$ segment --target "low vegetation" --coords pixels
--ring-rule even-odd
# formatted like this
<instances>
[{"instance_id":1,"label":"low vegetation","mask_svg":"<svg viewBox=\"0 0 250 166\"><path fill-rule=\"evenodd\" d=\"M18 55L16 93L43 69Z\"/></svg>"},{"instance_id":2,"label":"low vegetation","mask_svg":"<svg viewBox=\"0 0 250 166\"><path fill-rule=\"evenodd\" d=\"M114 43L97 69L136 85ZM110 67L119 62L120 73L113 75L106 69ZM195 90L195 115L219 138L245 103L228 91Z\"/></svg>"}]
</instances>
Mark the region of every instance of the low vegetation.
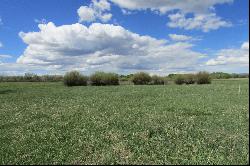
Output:
<instances>
[{"instance_id":1,"label":"low vegetation","mask_svg":"<svg viewBox=\"0 0 250 166\"><path fill-rule=\"evenodd\" d=\"M200 72L196 74L197 84L210 84L211 82L211 78L208 72Z\"/></svg>"},{"instance_id":2,"label":"low vegetation","mask_svg":"<svg viewBox=\"0 0 250 166\"><path fill-rule=\"evenodd\" d=\"M205 72L199 72L196 74L177 74L173 76L175 84L180 85L185 84L189 85L187 84L196 84L194 83L201 84L210 84L211 82L211 78L209 74L210 73Z\"/></svg>"},{"instance_id":3,"label":"low vegetation","mask_svg":"<svg viewBox=\"0 0 250 166\"><path fill-rule=\"evenodd\" d=\"M72 71L67 73L66 73L64 77L64 84L67 86L86 86L87 84L88 78L85 76L84 76L77 71Z\"/></svg>"},{"instance_id":4,"label":"low vegetation","mask_svg":"<svg viewBox=\"0 0 250 166\"><path fill-rule=\"evenodd\" d=\"M203 84L211 83L211 79L219 79L240 78L247 78L250 76L247 74L238 74L232 73L232 74L220 72L207 73L201 72L198 74L170 74L167 76L163 76L163 77L155 75L151 76L145 72L141 72L133 74L123 75L119 75L114 73L97 72L89 76L91 77L87 80L88 84L96 86L115 85L120 85L118 84L125 85L123 84L129 85L133 84L138 85L165 85L171 82L173 82L179 85L186 84L196 84L194 83ZM60 82L64 81L64 76L58 75L42 75L40 76L33 73L26 73L22 76L0 76L0 82Z\"/></svg>"},{"instance_id":5,"label":"low vegetation","mask_svg":"<svg viewBox=\"0 0 250 166\"><path fill-rule=\"evenodd\" d=\"M195 84L196 80L196 75L194 74L185 74L184 77L184 83L187 84Z\"/></svg>"},{"instance_id":6,"label":"low vegetation","mask_svg":"<svg viewBox=\"0 0 250 166\"><path fill-rule=\"evenodd\" d=\"M180 85L184 84L185 82L185 78L183 74L179 74L175 76L174 80L175 84Z\"/></svg>"},{"instance_id":7,"label":"low vegetation","mask_svg":"<svg viewBox=\"0 0 250 166\"><path fill-rule=\"evenodd\" d=\"M119 85L119 78L117 74L113 73L97 72L93 74L90 77L90 81L91 85L98 86L114 85Z\"/></svg>"},{"instance_id":8,"label":"low vegetation","mask_svg":"<svg viewBox=\"0 0 250 166\"><path fill-rule=\"evenodd\" d=\"M147 73L143 72L139 72L135 74L134 73L132 80L132 82L136 85L146 85L150 84L151 80L152 80L151 76Z\"/></svg>"},{"instance_id":9,"label":"low vegetation","mask_svg":"<svg viewBox=\"0 0 250 166\"><path fill-rule=\"evenodd\" d=\"M240 74L235 73L229 74L231 73L217 72L212 72L214 73L210 73L210 77L213 79L222 79L237 78L248 78L249 76L249 74L248 73L244 73Z\"/></svg>"},{"instance_id":10,"label":"low vegetation","mask_svg":"<svg viewBox=\"0 0 250 166\"><path fill-rule=\"evenodd\" d=\"M63 80L63 76L59 75L45 75L39 76L33 73L25 73L24 76L0 76L0 82L62 82Z\"/></svg>"},{"instance_id":11,"label":"low vegetation","mask_svg":"<svg viewBox=\"0 0 250 166\"><path fill-rule=\"evenodd\" d=\"M151 78L151 84L154 85L162 85L167 84L167 80L163 77L155 75L154 74Z\"/></svg>"},{"instance_id":12,"label":"low vegetation","mask_svg":"<svg viewBox=\"0 0 250 166\"><path fill-rule=\"evenodd\" d=\"M181 86L173 84L166 86L111 86L107 87L97 86L76 87L68 88L61 83L47 83L43 82L37 83L30 82L20 83L0 83L0 123L1 129L0 140L1 144L0 153L0 165L37 165L41 164L50 165L74 165L116 165L121 164L142 165L175 165L179 164L184 165L249 165L249 79L238 79L236 80L213 80L213 84L200 86L195 84L191 86ZM241 84L241 94L237 91Z\"/></svg>"}]
</instances>

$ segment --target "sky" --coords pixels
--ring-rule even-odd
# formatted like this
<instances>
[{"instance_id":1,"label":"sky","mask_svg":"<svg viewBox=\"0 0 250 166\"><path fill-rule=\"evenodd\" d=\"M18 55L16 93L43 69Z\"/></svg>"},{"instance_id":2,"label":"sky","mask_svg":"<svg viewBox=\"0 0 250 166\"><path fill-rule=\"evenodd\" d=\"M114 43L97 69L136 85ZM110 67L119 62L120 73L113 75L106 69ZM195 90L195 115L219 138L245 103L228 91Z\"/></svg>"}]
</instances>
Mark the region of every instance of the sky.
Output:
<instances>
[{"instance_id":1,"label":"sky","mask_svg":"<svg viewBox=\"0 0 250 166\"><path fill-rule=\"evenodd\" d=\"M115 72L121 74L128 74L143 71L153 74L164 75L172 73L193 73L199 71L236 73L249 73L249 0L243 0L63 0L21 0L0 0L0 75L21 75L27 72L41 74L61 74L73 70L77 70L87 75L96 71Z\"/></svg>"}]
</instances>

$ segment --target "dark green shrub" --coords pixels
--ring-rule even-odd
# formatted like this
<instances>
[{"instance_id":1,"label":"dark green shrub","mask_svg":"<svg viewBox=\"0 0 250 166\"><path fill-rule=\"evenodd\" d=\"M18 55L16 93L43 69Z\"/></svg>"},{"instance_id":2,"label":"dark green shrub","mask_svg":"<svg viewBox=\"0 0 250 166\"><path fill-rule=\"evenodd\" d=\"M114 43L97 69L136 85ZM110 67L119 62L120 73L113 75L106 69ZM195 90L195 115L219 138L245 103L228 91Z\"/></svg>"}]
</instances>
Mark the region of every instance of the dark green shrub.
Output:
<instances>
[{"instance_id":1,"label":"dark green shrub","mask_svg":"<svg viewBox=\"0 0 250 166\"><path fill-rule=\"evenodd\" d=\"M90 79L91 85L98 86L113 85L119 85L119 76L117 74L113 73L97 72L93 74L90 77Z\"/></svg>"},{"instance_id":2,"label":"dark green shrub","mask_svg":"<svg viewBox=\"0 0 250 166\"><path fill-rule=\"evenodd\" d=\"M197 84L210 84L211 83L211 79L209 73L207 72L200 72L196 74Z\"/></svg>"},{"instance_id":3,"label":"dark green shrub","mask_svg":"<svg viewBox=\"0 0 250 166\"><path fill-rule=\"evenodd\" d=\"M136 85L146 85L150 83L151 81L151 76L147 73L143 72L139 72L139 73L134 74L132 78L132 82Z\"/></svg>"},{"instance_id":4,"label":"dark green shrub","mask_svg":"<svg viewBox=\"0 0 250 166\"><path fill-rule=\"evenodd\" d=\"M187 84L194 84L196 81L196 76L193 74L186 74L184 77L184 83Z\"/></svg>"},{"instance_id":5,"label":"dark green shrub","mask_svg":"<svg viewBox=\"0 0 250 166\"><path fill-rule=\"evenodd\" d=\"M185 83L185 79L184 75L180 74L179 74L175 76L175 81L174 79L175 84L180 85L184 84Z\"/></svg>"},{"instance_id":6,"label":"dark green shrub","mask_svg":"<svg viewBox=\"0 0 250 166\"><path fill-rule=\"evenodd\" d=\"M158 75L153 75L151 78L151 84L156 85L164 85L165 83L165 81L164 77L156 76Z\"/></svg>"},{"instance_id":7,"label":"dark green shrub","mask_svg":"<svg viewBox=\"0 0 250 166\"><path fill-rule=\"evenodd\" d=\"M67 86L86 86L87 84L88 77L87 79L87 77L82 75L77 71L73 71L66 73L64 77L64 84Z\"/></svg>"},{"instance_id":8,"label":"dark green shrub","mask_svg":"<svg viewBox=\"0 0 250 166\"><path fill-rule=\"evenodd\" d=\"M119 85L119 78L118 74L112 73L105 73L104 76L104 81L105 85Z\"/></svg>"},{"instance_id":9,"label":"dark green shrub","mask_svg":"<svg viewBox=\"0 0 250 166\"><path fill-rule=\"evenodd\" d=\"M90 79L91 85L99 86L104 85L103 78L102 80L103 76L103 72L97 72L93 74L90 76Z\"/></svg>"}]
</instances>

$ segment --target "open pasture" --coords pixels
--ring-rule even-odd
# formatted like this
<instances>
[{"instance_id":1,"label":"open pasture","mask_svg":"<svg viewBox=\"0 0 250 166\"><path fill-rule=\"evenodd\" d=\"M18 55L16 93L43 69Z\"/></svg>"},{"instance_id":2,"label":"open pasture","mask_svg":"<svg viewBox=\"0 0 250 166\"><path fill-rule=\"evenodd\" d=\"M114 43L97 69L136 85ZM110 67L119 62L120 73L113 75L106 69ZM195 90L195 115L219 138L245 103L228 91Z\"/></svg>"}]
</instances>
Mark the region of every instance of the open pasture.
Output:
<instances>
[{"instance_id":1,"label":"open pasture","mask_svg":"<svg viewBox=\"0 0 250 166\"><path fill-rule=\"evenodd\" d=\"M248 157L249 153L249 127L248 123L249 119L249 82L247 78L237 80L216 80L208 85L151 85L139 86L127 85L103 87L86 86L82 87L67 87L60 83L0 83L0 160L0 164L245 164L249 163ZM239 94L239 84L242 90Z\"/></svg>"}]
</instances>

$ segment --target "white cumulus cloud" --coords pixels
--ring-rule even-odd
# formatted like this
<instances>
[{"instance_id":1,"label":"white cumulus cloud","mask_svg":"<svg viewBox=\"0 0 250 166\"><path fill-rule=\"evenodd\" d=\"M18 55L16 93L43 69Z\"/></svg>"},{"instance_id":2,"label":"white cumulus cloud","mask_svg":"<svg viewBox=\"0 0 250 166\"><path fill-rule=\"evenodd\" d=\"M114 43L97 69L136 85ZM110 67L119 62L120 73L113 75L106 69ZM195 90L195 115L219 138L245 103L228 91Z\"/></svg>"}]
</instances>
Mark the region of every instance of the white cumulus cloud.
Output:
<instances>
[{"instance_id":1,"label":"white cumulus cloud","mask_svg":"<svg viewBox=\"0 0 250 166\"><path fill-rule=\"evenodd\" d=\"M206 64L206 65L210 66L223 65L236 65L245 66L249 66L249 42L244 42L241 46L241 48L235 49L224 49L220 50L216 55L218 56L215 58L213 58L207 61Z\"/></svg>"},{"instance_id":2,"label":"white cumulus cloud","mask_svg":"<svg viewBox=\"0 0 250 166\"><path fill-rule=\"evenodd\" d=\"M124 9L129 10L146 10L148 9L157 13L163 14L168 14L169 20L171 21L166 24L170 27L175 28L182 28L186 30L190 30L194 29L197 30L201 30L205 32L209 32L209 31L218 29L222 27L228 27L232 24L228 21L223 20L223 19L216 15L214 6L219 4L230 3L234 0L125 0L109 0L116 4L122 8L122 12ZM188 17L188 14L193 14L193 17ZM169 14L167 13L173 11L176 13Z\"/></svg>"},{"instance_id":3,"label":"white cumulus cloud","mask_svg":"<svg viewBox=\"0 0 250 166\"><path fill-rule=\"evenodd\" d=\"M96 1L98 0L93 0L92 3L91 2L89 6L81 6L77 11L79 18L79 22L92 22L97 20L98 19L102 21L102 22L106 22L110 20L112 18L112 14L107 12L110 11L110 3L106 0L102 0Z\"/></svg>"},{"instance_id":4,"label":"white cumulus cloud","mask_svg":"<svg viewBox=\"0 0 250 166\"><path fill-rule=\"evenodd\" d=\"M184 0L136 0L109 0L116 4L120 7L125 9L134 10L144 10L149 9L153 11L157 10L158 11L163 14L169 11L176 10L180 10L186 13L202 13L207 12L207 11L212 9L214 5L232 2L234 0Z\"/></svg>"},{"instance_id":5,"label":"white cumulus cloud","mask_svg":"<svg viewBox=\"0 0 250 166\"><path fill-rule=\"evenodd\" d=\"M51 69L65 71L73 69L89 72L100 70L111 71L122 73L126 73L141 70L146 70L150 72L154 72L165 73L174 70L181 70L185 69L189 70L193 70L202 55L201 53L192 50L193 45L188 42L177 42L173 44L168 44L166 40L161 40L148 36L144 36L131 32L120 26L109 24L93 23L88 27L79 23L68 25L57 26L51 22L47 24L39 24L40 31L27 33L21 32L19 34L22 39L27 45L27 47L22 55L17 60L17 64L24 64L40 66L45 69L49 68Z\"/></svg>"},{"instance_id":6,"label":"white cumulus cloud","mask_svg":"<svg viewBox=\"0 0 250 166\"><path fill-rule=\"evenodd\" d=\"M168 16L170 20L167 25L170 27L175 28L182 28L186 30L190 30L194 29L201 30L204 32L209 32L210 30L214 30L218 29L222 27L229 27L233 25L229 22L224 21L214 13L206 14L196 14L192 17L187 18L184 13L177 13L175 14L171 14Z\"/></svg>"}]
</instances>

